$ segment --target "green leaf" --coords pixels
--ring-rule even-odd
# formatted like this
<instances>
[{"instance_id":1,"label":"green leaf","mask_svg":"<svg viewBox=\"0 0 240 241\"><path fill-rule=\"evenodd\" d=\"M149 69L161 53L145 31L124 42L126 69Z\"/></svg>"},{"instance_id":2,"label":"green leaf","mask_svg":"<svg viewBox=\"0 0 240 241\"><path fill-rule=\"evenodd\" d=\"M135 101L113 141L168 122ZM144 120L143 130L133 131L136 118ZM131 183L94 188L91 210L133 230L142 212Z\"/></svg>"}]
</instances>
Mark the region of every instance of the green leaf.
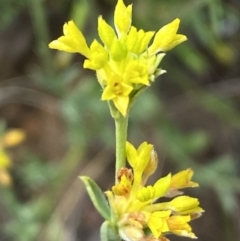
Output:
<instances>
[{"instance_id":1,"label":"green leaf","mask_svg":"<svg viewBox=\"0 0 240 241\"><path fill-rule=\"evenodd\" d=\"M111 213L110 208L106 199L103 193L97 184L90 178L86 176L81 176L80 178L84 183L91 200L95 207L98 211L106 220L110 220L111 216Z\"/></svg>"}]
</instances>

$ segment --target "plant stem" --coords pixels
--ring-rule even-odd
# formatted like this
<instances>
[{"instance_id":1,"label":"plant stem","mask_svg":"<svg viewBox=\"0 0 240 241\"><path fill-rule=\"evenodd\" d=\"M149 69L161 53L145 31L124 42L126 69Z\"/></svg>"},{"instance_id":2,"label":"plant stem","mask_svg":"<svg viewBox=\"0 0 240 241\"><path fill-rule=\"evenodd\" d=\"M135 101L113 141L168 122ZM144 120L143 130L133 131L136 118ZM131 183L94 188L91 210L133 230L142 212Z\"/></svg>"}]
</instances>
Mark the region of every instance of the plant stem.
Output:
<instances>
[{"instance_id":1,"label":"plant stem","mask_svg":"<svg viewBox=\"0 0 240 241\"><path fill-rule=\"evenodd\" d=\"M117 178L118 170L126 165L126 149L127 133L128 121L128 117L125 117L120 114L115 118L116 136L116 157L115 182L117 185L118 180Z\"/></svg>"}]
</instances>

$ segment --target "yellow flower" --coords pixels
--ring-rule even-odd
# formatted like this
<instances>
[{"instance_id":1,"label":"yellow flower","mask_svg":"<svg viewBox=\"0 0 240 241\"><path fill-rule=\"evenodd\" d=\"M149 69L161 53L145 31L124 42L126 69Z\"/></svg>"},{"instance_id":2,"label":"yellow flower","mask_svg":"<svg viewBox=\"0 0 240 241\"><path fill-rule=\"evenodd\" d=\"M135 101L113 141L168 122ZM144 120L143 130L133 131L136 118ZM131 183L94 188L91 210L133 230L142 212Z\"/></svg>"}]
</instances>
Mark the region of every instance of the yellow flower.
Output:
<instances>
[{"instance_id":1,"label":"yellow flower","mask_svg":"<svg viewBox=\"0 0 240 241\"><path fill-rule=\"evenodd\" d=\"M147 65L141 63L141 62L134 60L130 62L129 62L127 66L126 67L125 73L124 75L124 79L129 82L133 84L136 84L149 85L149 82Z\"/></svg>"},{"instance_id":2,"label":"yellow flower","mask_svg":"<svg viewBox=\"0 0 240 241\"><path fill-rule=\"evenodd\" d=\"M124 175L123 174L120 180L119 184L112 187L112 191L117 195L120 196L124 196L129 194L131 189L131 180L127 177Z\"/></svg>"},{"instance_id":3,"label":"yellow flower","mask_svg":"<svg viewBox=\"0 0 240 241\"><path fill-rule=\"evenodd\" d=\"M168 208L172 210L177 213L184 214L184 215L187 214L196 213L194 212L199 213L203 212L203 209L198 206L199 204L199 202L197 198L193 198L188 196L178 196L168 203Z\"/></svg>"},{"instance_id":4,"label":"yellow flower","mask_svg":"<svg viewBox=\"0 0 240 241\"><path fill-rule=\"evenodd\" d=\"M198 187L199 185L198 183L190 181L193 175L193 170L189 168L189 169L184 170L172 176L171 183L171 185L170 185L172 189L180 189L190 187Z\"/></svg>"},{"instance_id":5,"label":"yellow flower","mask_svg":"<svg viewBox=\"0 0 240 241\"><path fill-rule=\"evenodd\" d=\"M64 36L61 37L56 40L52 41L49 45L50 48L68 52L73 53L77 53L77 52L83 55L88 58L90 57L90 50L87 45L85 38L81 32L74 23L73 21L69 21L69 22L64 24L63 29Z\"/></svg>"},{"instance_id":6,"label":"yellow flower","mask_svg":"<svg viewBox=\"0 0 240 241\"><path fill-rule=\"evenodd\" d=\"M134 171L134 178L136 179L137 176L142 176L142 174L150 160L151 156L151 153L153 149L153 145L146 143L148 142L143 142L139 147L137 150L131 143L127 142L126 145L126 150L127 158L129 163L132 167Z\"/></svg>"},{"instance_id":7,"label":"yellow flower","mask_svg":"<svg viewBox=\"0 0 240 241\"><path fill-rule=\"evenodd\" d=\"M169 218L171 214L171 211L167 210L169 211L158 211L151 214L149 219L147 223L152 232L154 237L157 238L159 238L160 237L162 233L170 231L168 226L167 221Z\"/></svg>"},{"instance_id":8,"label":"yellow flower","mask_svg":"<svg viewBox=\"0 0 240 241\"><path fill-rule=\"evenodd\" d=\"M199 185L198 183L191 181L191 179L193 175L193 170L189 168L189 169L184 170L172 176L171 181L170 189L169 189L167 194L165 195L168 197L173 197L182 194L182 192L178 189L181 189L191 187L198 187Z\"/></svg>"},{"instance_id":9,"label":"yellow flower","mask_svg":"<svg viewBox=\"0 0 240 241\"><path fill-rule=\"evenodd\" d=\"M186 36L184 35L177 34L177 31L179 27L180 21L179 19L175 19L175 20L161 28L156 34L152 45L150 46L148 50L150 55L158 53L160 51L166 52L167 51L173 48L177 45L187 40Z\"/></svg>"},{"instance_id":10,"label":"yellow flower","mask_svg":"<svg viewBox=\"0 0 240 241\"><path fill-rule=\"evenodd\" d=\"M168 226L170 231L175 234L181 236L189 237L194 239L197 238L193 232L191 227L188 223L190 220L191 222L191 217L189 215L183 216L177 216L173 215L175 216L171 216L167 221Z\"/></svg>"},{"instance_id":11,"label":"yellow flower","mask_svg":"<svg viewBox=\"0 0 240 241\"><path fill-rule=\"evenodd\" d=\"M149 45L155 33L154 31L150 31L146 32L142 29L138 30L132 24L132 5L126 6L122 0L118 0L114 13L114 28L109 25L101 16L98 19L98 34L103 44L94 39L90 47L88 47L85 38L80 30L76 26L72 20L64 24L63 31L64 35L56 40L52 41L48 46L51 48L73 53L79 53L83 55L87 58L84 62L84 67L95 71L99 82L103 89L102 100L107 101L112 101L115 109L125 116L128 114L129 107L141 89L148 87L158 76L166 72L158 67L164 55L162 52L167 51L186 40L186 36L177 34L180 20L176 19L171 23L166 25L157 32L150 48ZM113 75L119 76L116 81L111 80ZM118 87L113 86L118 81Z\"/></svg>"},{"instance_id":12,"label":"yellow flower","mask_svg":"<svg viewBox=\"0 0 240 241\"><path fill-rule=\"evenodd\" d=\"M194 217L199 217L203 210L199 205L198 199L187 196L179 196L168 202L160 202L154 203L160 198L166 196L171 188L172 180L172 175L169 174L159 179L155 184L146 186L145 185L148 178L156 169L157 165L157 158L152 145L144 142L136 149L131 143L127 142L126 145L126 155L132 170L126 167L119 170L118 177L119 183L113 186L111 191L106 192L112 211L114 223L117 223L119 234L122 239L130 241L153 240L168 240L163 237L171 233L192 238L196 237L192 231L189 223ZM184 171L178 174L174 174L175 178L182 175L186 172ZM145 233L145 229L149 229L149 234Z\"/></svg>"},{"instance_id":13,"label":"yellow flower","mask_svg":"<svg viewBox=\"0 0 240 241\"><path fill-rule=\"evenodd\" d=\"M94 40L91 45L90 47L91 53L89 59L85 60L84 63L83 67L86 68L94 70L102 69L107 62L108 58L108 53L100 43L96 40Z\"/></svg>"},{"instance_id":14,"label":"yellow flower","mask_svg":"<svg viewBox=\"0 0 240 241\"><path fill-rule=\"evenodd\" d=\"M103 92L102 96L102 100L112 100L117 108L121 113L121 114L125 116L127 112L127 109L129 101L129 95L133 88L133 87L127 84L122 81L122 77L113 72L112 73L109 79L106 87Z\"/></svg>"}]
</instances>

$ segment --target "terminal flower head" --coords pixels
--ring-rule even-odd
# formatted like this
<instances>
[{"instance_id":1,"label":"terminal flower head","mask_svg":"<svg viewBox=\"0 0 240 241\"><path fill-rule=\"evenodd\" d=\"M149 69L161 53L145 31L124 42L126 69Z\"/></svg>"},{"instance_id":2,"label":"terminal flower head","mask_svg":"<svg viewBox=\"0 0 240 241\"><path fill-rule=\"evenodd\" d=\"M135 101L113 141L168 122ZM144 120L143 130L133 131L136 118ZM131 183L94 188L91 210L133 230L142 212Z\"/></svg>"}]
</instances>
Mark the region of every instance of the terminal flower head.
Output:
<instances>
[{"instance_id":1,"label":"terminal flower head","mask_svg":"<svg viewBox=\"0 0 240 241\"><path fill-rule=\"evenodd\" d=\"M169 174L161 178L153 185L146 185L148 178L153 174L157 167L158 159L152 145L144 142L136 149L131 143L127 142L126 147L126 154L130 168L121 168L118 173L118 178L119 182L113 187L111 191L106 192L114 217L114 219L118 226L119 234L121 238L128 241L153 240L168 240L167 237L170 233L185 237L196 238L195 234L193 233L189 222L193 219L200 216L203 210L199 205L198 199L183 195L175 197L171 200L166 202L158 202L159 198L167 197L168 193L173 187L181 188L198 185L190 180L194 173L188 169L174 175ZM180 178L180 186L176 186L175 181ZM188 178L181 178L186 176L190 171Z\"/></svg>"},{"instance_id":2,"label":"terminal flower head","mask_svg":"<svg viewBox=\"0 0 240 241\"><path fill-rule=\"evenodd\" d=\"M136 27L132 26L132 5L126 6L122 0L118 0L114 13L114 28L105 21L101 15L98 19L98 34L101 42L95 39L89 46L86 40L82 33L72 21L64 24L63 29L63 36L53 41L49 45L50 48L73 53L79 53L87 58L82 67L96 71L98 80L103 90L102 96L101 100L113 102L113 106L124 116L128 115L129 108L140 91L141 92L152 84L156 77L166 72L159 67L159 65L166 52L187 39L186 36L177 33L180 24L180 20L176 19L163 27L157 32L151 31L138 30ZM116 80L113 79L113 76L117 76Z\"/></svg>"}]
</instances>

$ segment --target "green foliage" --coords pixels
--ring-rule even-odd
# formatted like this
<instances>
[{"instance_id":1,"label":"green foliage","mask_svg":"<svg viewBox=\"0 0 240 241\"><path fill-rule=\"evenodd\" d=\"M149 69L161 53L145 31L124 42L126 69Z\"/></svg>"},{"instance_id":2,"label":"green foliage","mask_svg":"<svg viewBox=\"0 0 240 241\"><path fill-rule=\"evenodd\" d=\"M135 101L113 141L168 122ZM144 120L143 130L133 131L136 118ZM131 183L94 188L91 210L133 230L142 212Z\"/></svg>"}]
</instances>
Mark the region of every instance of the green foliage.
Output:
<instances>
[{"instance_id":1,"label":"green foliage","mask_svg":"<svg viewBox=\"0 0 240 241\"><path fill-rule=\"evenodd\" d=\"M10 214L12 217L11 221L4 226L4 230L13 240L26 241L31 241L35 240L36 236L39 232L42 226L42 224L49 210L49 205L45 205L48 203L43 202L43 199L36 200L27 202L23 204L18 201L17 197L13 194L12 190L4 190L3 192L6 205L9 208Z\"/></svg>"},{"instance_id":2,"label":"green foliage","mask_svg":"<svg viewBox=\"0 0 240 241\"><path fill-rule=\"evenodd\" d=\"M10 23L11 23L12 19L18 15L24 8L25 7L28 0L23 0L19 1L13 0L2 0L0 3L0 30L1 30L7 25Z\"/></svg>"},{"instance_id":3,"label":"green foliage","mask_svg":"<svg viewBox=\"0 0 240 241\"><path fill-rule=\"evenodd\" d=\"M49 211L53 208L50 204L49 200L45 196L41 196L37 199L33 199L23 203L19 199L14 192L14 189L9 188L9 189L2 190L4 198L5 205L10 213L11 221L4 226L4 231L11 237L15 240L24 241L33 241L36 237L42 227L43 223L49 215ZM29 193L34 192L38 192L42 189L46 188L46 186L53 186L52 184L55 179L59 171L59 168L57 168L51 164L45 163L40 157L35 154L28 152L24 153L25 158L22 159L22 164L18 167L17 172L17 176L21 177L21 182L19 186L24 189L23 195Z\"/></svg>"},{"instance_id":4,"label":"green foliage","mask_svg":"<svg viewBox=\"0 0 240 241\"><path fill-rule=\"evenodd\" d=\"M95 207L105 220L110 220L111 218L110 208L108 203L104 194L97 184L90 178L85 176L81 176L80 178L83 182L92 201Z\"/></svg>"},{"instance_id":5,"label":"green foliage","mask_svg":"<svg viewBox=\"0 0 240 241\"><path fill-rule=\"evenodd\" d=\"M207 167L201 167L196 177L201 180L202 184L214 188L217 194L224 211L228 215L233 215L238 207L238 200L236 194L240 192L239 179L237 175L237 168L236 161L233 157L229 156L221 156L212 161ZM203 175L204 179L200 176Z\"/></svg>"},{"instance_id":6,"label":"green foliage","mask_svg":"<svg viewBox=\"0 0 240 241\"><path fill-rule=\"evenodd\" d=\"M22 177L22 184L26 186L33 191L38 190L48 185L56 178L57 174L57 169L56 165L49 163L44 162L44 160L40 158L40 157L33 153L26 153L25 157L23 161L24 165L21 165L18 169L17 174Z\"/></svg>"}]
</instances>

